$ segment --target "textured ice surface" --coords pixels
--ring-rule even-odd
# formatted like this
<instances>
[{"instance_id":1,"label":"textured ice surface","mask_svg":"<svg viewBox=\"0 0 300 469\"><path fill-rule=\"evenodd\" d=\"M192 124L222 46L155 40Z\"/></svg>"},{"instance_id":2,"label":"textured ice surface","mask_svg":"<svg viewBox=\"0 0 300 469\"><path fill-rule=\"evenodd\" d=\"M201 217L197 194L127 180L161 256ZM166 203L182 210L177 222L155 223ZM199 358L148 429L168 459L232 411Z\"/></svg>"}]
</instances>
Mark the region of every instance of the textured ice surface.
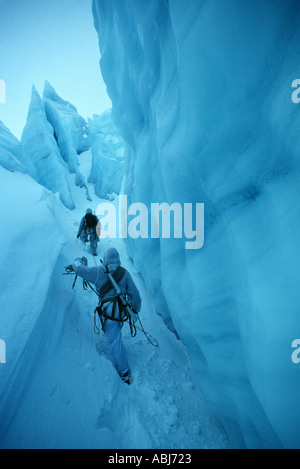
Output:
<instances>
[{"instance_id":1,"label":"textured ice surface","mask_svg":"<svg viewBox=\"0 0 300 469\"><path fill-rule=\"evenodd\" d=\"M76 108L70 103L62 99L48 82L46 81L43 96L43 100L45 107L47 118L54 130L54 135L63 158L68 165L70 172L76 174L76 184L82 187L85 185L85 181L78 168L78 154L79 154L89 149L89 141L88 134L89 134L87 122L78 114Z\"/></svg>"},{"instance_id":2,"label":"textured ice surface","mask_svg":"<svg viewBox=\"0 0 300 469\"><path fill-rule=\"evenodd\" d=\"M10 171L30 172L34 171L29 161L25 163L25 156L23 152L22 147L19 141L0 120L0 165L6 169Z\"/></svg>"},{"instance_id":3,"label":"textured ice surface","mask_svg":"<svg viewBox=\"0 0 300 469\"><path fill-rule=\"evenodd\" d=\"M114 193L119 194L121 187L122 179L124 175L124 143L120 137L114 124L111 119L111 112L108 111L99 116L94 114L93 119L89 119L89 124L90 138L92 153L92 163L91 172L89 178L89 182L93 183L95 187L95 191L98 197L106 198L110 199Z\"/></svg>"},{"instance_id":4,"label":"textured ice surface","mask_svg":"<svg viewBox=\"0 0 300 469\"><path fill-rule=\"evenodd\" d=\"M34 167L34 171L33 176L39 183L55 193L59 193L61 199L65 206L71 209L75 208L70 189L69 183L67 178L66 165L61 155L54 136L53 128L47 119L43 103L35 87L33 87L31 101L28 113L27 122L22 134L21 142L26 156L32 163Z\"/></svg>"},{"instance_id":5,"label":"textured ice surface","mask_svg":"<svg viewBox=\"0 0 300 469\"><path fill-rule=\"evenodd\" d=\"M150 291L156 298L156 307L163 314L170 314L177 330L187 346L209 405L222 421L234 447L300 447L299 369L291 362L291 342L299 332L299 275L300 253L299 220L299 140L300 110L291 102L291 82L300 75L300 63L297 57L300 41L299 2L294 0L269 2L238 0L227 2L212 0L167 1L93 0L93 9L102 57L101 68L113 106L112 116L127 144L126 163L128 170L125 189L132 202L205 202L205 246L198 252L186 252L182 240L128 240L128 248L137 268L143 273Z\"/></svg>"},{"instance_id":6,"label":"textured ice surface","mask_svg":"<svg viewBox=\"0 0 300 469\"><path fill-rule=\"evenodd\" d=\"M1 289L0 294L0 338L5 341L7 350L7 364L0 367L0 410L1 420L0 439L6 429L6 425L18 407L23 388L32 378L32 370L30 362L37 361L43 354L42 350L47 341L40 341L40 336L38 331L28 350L26 346L35 328L40 318L41 311L49 306L48 291L53 282L56 275L53 275L60 252L64 243L63 233L57 228L57 220L54 213L57 206L62 210L63 206L49 191L40 185L29 176L19 173L11 173L0 167L0 211L3 222L1 231L0 266ZM18 384L15 388L14 397L4 416L3 407L6 398L9 394L11 382L18 376ZM51 313L45 318L48 323L46 327L48 338L51 333L51 323L55 318ZM20 374L21 362L24 362L24 372ZM63 305L65 299L61 299Z\"/></svg>"}]
</instances>

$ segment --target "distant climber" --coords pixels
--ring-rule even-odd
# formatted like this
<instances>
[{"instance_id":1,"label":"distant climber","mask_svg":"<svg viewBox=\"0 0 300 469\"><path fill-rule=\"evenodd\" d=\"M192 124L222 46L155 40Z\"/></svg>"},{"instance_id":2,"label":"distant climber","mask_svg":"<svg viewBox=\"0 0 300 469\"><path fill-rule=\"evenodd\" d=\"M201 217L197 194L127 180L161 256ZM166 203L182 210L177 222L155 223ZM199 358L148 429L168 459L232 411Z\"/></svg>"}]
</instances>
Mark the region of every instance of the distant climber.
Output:
<instances>
[{"instance_id":1,"label":"distant climber","mask_svg":"<svg viewBox=\"0 0 300 469\"><path fill-rule=\"evenodd\" d=\"M108 270L120 288L123 294L127 295L129 301L133 309L138 313L141 308L141 300L139 292L129 272L121 266L119 254L116 249L111 248L103 254L103 259L104 269L102 266L88 268L86 258L76 259L73 264L74 273L88 282L94 284L102 302L100 317L103 331L104 331L111 354L111 358L122 380L127 384L131 384L131 371L128 364L126 352L122 340L121 330L123 326L122 315L122 309L115 291L111 282L107 277L106 270Z\"/></svg>"},{"instance_id":2,"label":"distant climber","mask_svg":"<svg viewBox=\"0 0 300 469\"><path fill-rule=\"evenodd\" d=\"M98 243L101 231L101 224L98 218L93 214L91 209L87 209L86 214L82 219L78 231L77 238L80 238L85 245L90 240L91 251L94 256L98 255L97 254L97 243Z\"/></svg>"}]
</instances>

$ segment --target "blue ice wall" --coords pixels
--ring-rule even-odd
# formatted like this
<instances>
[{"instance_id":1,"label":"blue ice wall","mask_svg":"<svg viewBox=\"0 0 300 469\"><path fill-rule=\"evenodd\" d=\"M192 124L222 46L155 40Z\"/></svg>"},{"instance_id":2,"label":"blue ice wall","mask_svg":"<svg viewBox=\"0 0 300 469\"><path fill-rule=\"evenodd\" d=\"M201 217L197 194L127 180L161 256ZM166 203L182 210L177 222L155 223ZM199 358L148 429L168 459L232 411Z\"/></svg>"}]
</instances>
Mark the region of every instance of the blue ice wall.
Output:
<instances>
[{"instance_id":1,"label":"blue ice wall","mask_svg":"<svg viewBox=\"0 0 300 469\"><path fill-rule=\"evenodd\" d=\"M51 124L54 130L55 136L61 155L68 165L70 172L76 174L76 184L81 187L85 186L84 178L79 170L78 155L79 154L89 149L88 126L86 121L78 113L76 108L70 103L62 99L56 92L49 82L46 81L44 89L43 98L47 119Z\"/></svg>"},{"instance_id":2,"label":"blue ice wall","mask_svg":"<svg viewBox=\"0 0 300 469\"><path fill-rule=\"evenodd\" d=\"M111 112L107 111L100 115L94 115L93 118L88 120L89 126L89 133L92 155L92 163L89 181L94 184L95 192L99 198L113 199L113 194L119 194L124 174L124 142L120 137L116 128L111 118Z\"/></svg>"},{"instance_id":3,"label":"blue ice wall","mask_svg":"<svg viewBox=\"0 0 300 469\"><path fill-rule=\"evenodd\" d=\"M33 87L31 101L28 113L26 125L23 131L21 141L23 150L27 157L34 167L33 177L42 185L50 190L54 193L59 193L61 199L65 206L71 209L75 209L75 204L73 200L67 176L66 165L61 155L54 135L54 131L46 116L44 105L35 87Z\"/></svg>"},{"instance_id":4,"label":"blue ice wall","mask_svg":"<svg viewBox=\"0 0 300 469\"><path fill-rule=\"evenodd\" d=\"M19 141L10 131L4 124L4 123L0 121L0 165L4 167L5 169L13 172L16 171L28 173L33 173L33 167L30 162L30 160L27 160L24 153L21 145Z\"/></svg>"},{"instance_id":5,"label":"blue ice wall","mask_svg":"<svg viewBox=\"0 0 300 469\"><path fill-rule=\"evenodd\" d=\"M93 9L102 57L101 68L113 106L113 118L127 144L126 159L126 192L132 202L205 202L205 245L200 251L186 251L182 240L128 240L128 248L157 302L157 309L163 314L170 314L180 336L187 346L208 403L224 424L234 447L300 447L300 408L299 401L300 369L291 362L291 342L300 332L299 266L300 262L299 211L299 193L300 109L291 100L291 82L300 76L300 3L293 0L231 0L226 2L209 0L93 0Z\"/></svg>"}]
</instances>

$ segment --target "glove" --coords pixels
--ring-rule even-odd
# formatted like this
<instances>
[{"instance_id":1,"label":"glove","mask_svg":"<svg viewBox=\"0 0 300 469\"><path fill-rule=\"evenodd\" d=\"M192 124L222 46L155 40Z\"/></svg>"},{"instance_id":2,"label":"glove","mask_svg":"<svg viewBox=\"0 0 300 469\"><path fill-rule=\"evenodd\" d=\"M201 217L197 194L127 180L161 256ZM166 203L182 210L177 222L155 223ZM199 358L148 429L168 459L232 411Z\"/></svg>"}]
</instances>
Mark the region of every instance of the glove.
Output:
<instances>
[{"instance_id":1,"label":"glove","mask_svg":"<svg viewBox=\"0 0 300 469\"><path fill-rule=\"evenodd\" d=\"M88 265L88 262L86 258L84 257L80 258L76 258L73 263L73 264L75 267L76 268L83 265L86 266Z\"/></svg>"},{"instance_id":2,"label":"glove","mask_svg":"<svg viewBox=\"0 0 300 469\"><path fill-rule=\"evenodd\" d=\"M68 273L74 272L74 269L72 265L68 265L70 266L65 267L65 271Z\"/></svg>"}]
</instances>

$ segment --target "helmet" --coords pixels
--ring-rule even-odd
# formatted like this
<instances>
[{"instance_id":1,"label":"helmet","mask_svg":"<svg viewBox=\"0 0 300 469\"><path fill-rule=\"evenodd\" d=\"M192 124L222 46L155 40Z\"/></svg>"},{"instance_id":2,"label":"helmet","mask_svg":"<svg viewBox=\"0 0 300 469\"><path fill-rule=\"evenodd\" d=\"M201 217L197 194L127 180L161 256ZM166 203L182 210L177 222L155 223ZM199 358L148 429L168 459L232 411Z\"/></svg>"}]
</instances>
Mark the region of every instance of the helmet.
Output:
<instances>
[{"instance_id":1,"label":"helmet","mask_svg":"<svg viewBox=\"0 0 300 469\"><path fill-rule=\"evenodd\" d=\"M86 214L92 214L92 211L89 207L86 211Z\"/></svg>"}]
</instances>

